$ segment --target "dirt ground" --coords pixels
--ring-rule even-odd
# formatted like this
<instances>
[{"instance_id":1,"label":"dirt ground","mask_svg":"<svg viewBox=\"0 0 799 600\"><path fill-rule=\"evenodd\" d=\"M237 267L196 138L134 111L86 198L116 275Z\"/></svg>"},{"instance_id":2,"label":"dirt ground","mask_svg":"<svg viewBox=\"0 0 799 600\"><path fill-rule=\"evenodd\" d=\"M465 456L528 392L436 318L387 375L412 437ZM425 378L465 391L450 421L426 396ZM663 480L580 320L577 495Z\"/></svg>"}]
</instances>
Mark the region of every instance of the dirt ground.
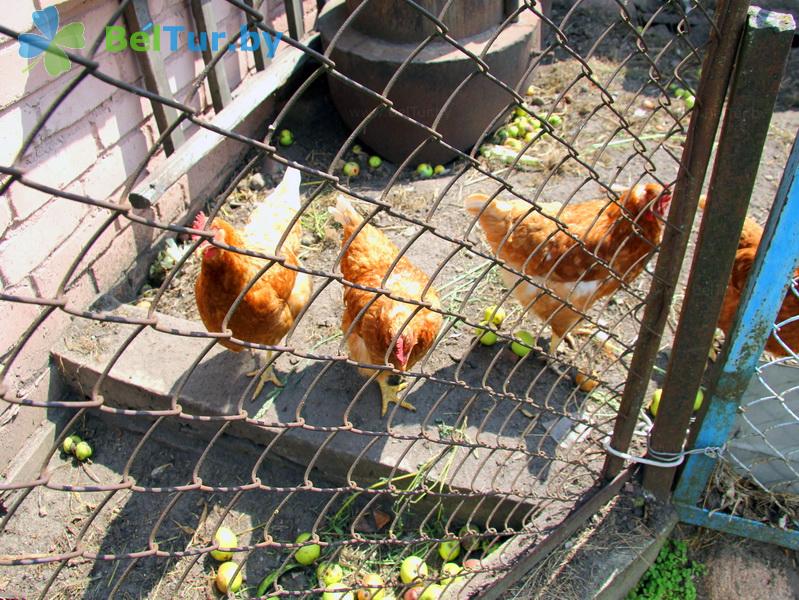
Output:
<instances>
[{"instance_id":1,"label":"dirt ground","mask_svg":"<svg viewBox=\"0 0 799 600\"><path fill-rule=\"evenodd\" d=\"M705 566L705 572L697 581L698 600L727 600L731 598L767 598L771 600L796 600L799 596L799 554L794 551L768 544L704 529L680 525L675 535L686 540L689 550L689 557Z\"/></svg>"},{"instance_id":2,"label":"dirt ground","mask_svg":"<svg viewBox=\"0 0 799 600\"><path fill-rule=\"evenodd\" d=\"M126 461L142 438L90 417L80 424L79 432L93 440L98 454L88 469L56 454L50 463L57 489L37 489L26 499L0 543L0 554L68 552L77 535L106 555L145 548L153 541L170 553L208 543L215 524L222 520L237 532L242 545L261 540L266 526L276 540L288 541L345 500L334 493L284 491L305 481L303 468L278 461L260 467L261 481L277 489L269 493L137 492L74 492L62 487L132 477L145 487L180 485L193 480L198 465L200 479L239 485L250 480L255 461L243 453L239 462L219 451L202 458L205 442L178 450L163 441L151 440L126 471ZM659 108L660 89L648 84L650 63L639 53L628 60L635 41L621 30L597 41L604 28L590 19L574 20L564 29L574 50L589 59L594 78L614 93L614 103L603 103L603 92L584 75L584 65L561 49L536 68L530 102L563 118L558 134L568 144L542 137L528 153L540 164L511 170L500 162L484 159L484 165L530 197L545 201L581 201L603 195L602 186L628 186L642 179L674 180L688 119L682 104L674 101L669 111ZM603 461L599 438L611 430L629 356L614 361L586 345L561 356L567 376L557 377L536 354L519 363L503 343L487 349L474 343L471 326L450 319L442 339L422 368L453 378L463 370L471 378L526 390L531 397L543 398L530 416L514 410L495 431L524 431L534 439L529 446L547 455L571 450L586 469L558 491L574 502L587 490ZM409 245L407 256L432 275L445 308L478 322L486 305L503 304L510 314L502 331L505 335L524 326L540 336L546 349L549 332L522 314L485 258L448 240L469 239L486 255L490 250L462 210L463 197L474 192L494 193L496 183L457 160L440 176L424 181L410 171L393 178L395 166L386 163L375 171L362 164L362 176L348 182L353 190L386 202L405 220L382 212L373 221L399 246ZM214 561L189 556L171 560L105 561L71 560L58 576L49 598L107 598L123 569L131 568L118 598L171 598L182 579L180 598L215 598L209 583ZM774 581L774 599L785 589L797 596L795 560L777 548L761 546L749 555L725 537L707 535L697 547L697 557L709 566L701 587L702 599L745 597L754 581ZM293 130L297 143L283 151L287 157L319 169L339 171L340 164L330 164L348 134L330 102L322 79L307 90L281 126ZM749 214L762 223L768 214L799 120L799 49L794 51L758 176ZM325 287L287 343L322 357L341 355L341 287L318 275L315 288ZM314 198L304 212L303 264L322 273L333 273L341 233L326 215L334 194L324 184L304 179L304 199ZM591 313L593 321L625 350L634 344L651 275L646 273ZM199 322L192 289L200 264L192 255L154 306L159 312ZM266 166L265 188L250 173L218 213L235 224L242 224L253 207L276 183ZM0 590L28 593L56 574L57 564L0 569ZM249 586L286 561L287 552L254 552L243 569ZM687 48L678 44L665 53L659 66L668 74L684 61L680 71L688 85L696 85L699 63L687 58ZM134 298L121 299L140 306L153 306L159 281L153 280ZM586 394L572 381L577 369L602 381L596 393ZM433 390L413 397L422 419L436 404L440 392ZM295 373L305 365L284 354L277 362L278 373ZM639 152L614 111L624 112L628 130L650 142ZM672 33L660 26L648 38L654 47L667 45ZM287 586L298 590L311 585L304 575L288 574ZM564 451L541 445L542 431L569 447ZM438 425L451 428L464 424L457 409ZM663 347L669 347L681 296L679 292ZM423 233L409 218L432 224L438 235ZM352 395L362 383L353 375L348 388L339 393ZM336 489L321 473L312 479L319 486ZM344 158L366 161L349 148ZM356 567L364 557L342 557ZM172 503L163 522L155 520ZM372 390L375 411L378 394Z\"/></svg>"}]
</instances>

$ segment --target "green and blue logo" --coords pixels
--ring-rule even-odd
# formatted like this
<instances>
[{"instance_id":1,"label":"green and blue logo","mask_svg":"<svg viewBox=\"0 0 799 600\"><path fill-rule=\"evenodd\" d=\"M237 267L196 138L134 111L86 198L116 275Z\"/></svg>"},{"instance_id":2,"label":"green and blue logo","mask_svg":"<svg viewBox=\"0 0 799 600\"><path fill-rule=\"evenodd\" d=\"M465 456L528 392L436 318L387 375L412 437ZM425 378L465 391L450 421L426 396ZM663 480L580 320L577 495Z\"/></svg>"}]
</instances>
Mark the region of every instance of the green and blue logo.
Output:
<instances>
[{"instance_id":1,"label":"green and blue logo","mask_svg":"<svg viewBox=\"0 0 799 600\"><path fill-rule=\"evenodd\" d=\"M71 23L59 30L59 13L55 7L49 7L32 14L33 23L43 35L28 33L19 35L19 55L26 59L33 60L24 71L28 71L35 67L43 57L46 71L52 76L57 76L70 70L71 62L64 49L78 50L85 47L85 32L83 23Z\"/></svg>"},{"instance_id":2,"label":"green and blue logo","mask_svg":"<svg viewBox=\"0 0 799 600\"><path fill-rule=\"evenodd\" d=\"M218 51L225 46L227 35L226 31L198 32L188 31L186 27L181 25L154 25L151 21L139 31L128 34L126 28L121 26L105 26L105 49L111 53L121 52L129 48L136 52L161 51L163 46L173 53L185 48L192 52ZM245 51L254 52L262 48L266 51L268 58L274 58L283 33L278 32L273 36L266 32L250 31L246 25L241 25L238 43L232 42L227 48L227 52Z\"/></svg>"},{"instance_id":3,"label":"green and blue logo","mask_svg":"<svg viewBox=\"0 0 799 600\"><path fill-rule=\"evenodd\" d=\"M69 71L72 66L65 49L76 50L83 49L86 45L84 24L79 22L68 24L59 30L60 19L58 11L54 6L32 13L33 23L42 34L26 33L19 36L19 56L32 61L23 71L30 71L43 59L47 73L55 77ZM105 30L105 49L112 54L129 49L136 52L161 51L162 46L173 53L185 48L190 52L218 51L226 42L227 32L193 32L180 25L161 26L148 23L139 31L129 34L123 26L107 26ZM263 48L270 59L275 56L282 35L279 31L273 36L266 32L250 31L246 25L241 25L239 40L226 47L228 52L245 51L254 52ZM165 39L162 44L162 34L166 34Z\"/></svg>"}]
</instances>

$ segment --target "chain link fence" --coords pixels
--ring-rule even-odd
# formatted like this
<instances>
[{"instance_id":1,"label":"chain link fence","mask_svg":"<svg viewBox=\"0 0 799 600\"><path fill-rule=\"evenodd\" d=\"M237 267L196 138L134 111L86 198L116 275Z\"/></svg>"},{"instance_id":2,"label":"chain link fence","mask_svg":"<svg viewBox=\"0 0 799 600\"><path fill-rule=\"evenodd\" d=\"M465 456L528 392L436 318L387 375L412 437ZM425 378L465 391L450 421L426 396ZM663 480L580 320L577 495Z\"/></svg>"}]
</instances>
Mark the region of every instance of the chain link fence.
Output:
<instances>
[{"instance_id":1,"label":"chain link fence","mask_svg":"<svg viewBox=\"0 0 799 600\"><path fill-rule=\"evenodd\" d=\"M783 302L773 334L766 347L773 358L761 363L743 396L733 432L706 494L706 505L734 515L769 524L783 530L796 530L799 526L798 502L799 496L796 456L797 451L795 431L799 424L797 398L798 367L796 347L799 318L799 280L794 279Z\"/></svg>"},{"instance_id":2,"label":"chain link fence","mask_svg":"<svg viewBox=\"0 0 799 600\"><path fill-rule=\"evenodd\" d=\"M213 597L220 547L229 547L244 584L229 596L315 597L358 590L358 597L437 597L442 594L480 597L480 586L509 572L520 550L533 547L595 493L638 333L670 199L669 185L677 175L706 46L715 26L710 3L497 2L494 13L463 2L329 2L317 19L322 35L303 35L302 6L290 3L291 38L270 27L267 7L227 0L222 4L247 25L210 53L182 99L165 92L152 51L142 64L143 79L129 81L102 69L103 34L81 55L70 46L48 51L72 62L73 75L27 130L14 162L1 166L0 196L33 190L61 206L83 206L97 219L92 236L70 252L68 267L49 274L55 285L19 291L6 277L0 298L5 308L36 307L3 359L2 392L11 429L16 411L38 406L57 427L30 475L3 478L0 588L27 597ZM131 168L120 198L97 197L49 182L47 169L30 175L31 154L48 135L48 125L94 79L151 104L160 129ZM138 235L126 283L89 302L78 300L77 281L89 263L119 266L96 249L130 225ZM284 166L300 172L296 205L268 245L250 246L218 237L219 218L242 230L257 206L290 207L291 186L277 190ZM173 185L201 156L223 156L217 137L247 150L244 159L218 177L220 193L184 186L192 200L168 218ZM194 294L205 261L215 254L248 263L247 280L210 296L223 315L212 332ZM266 137L252 134L232 112L257 69L282 83ZM253 30L281 40L275 60L257 59L225 106L223 59ZM268 329L280 339L257 335L261 320L235 325L236 314L257 304L250 292L276 289L284 281L307 281L308 291L271 300L292 316ZM390 6L417 20L411 40L370 39L371 49L392 47L369 69L370 52L356 60L360 47ZM70 394L34 395L20 372L44 352ZM140 0L122 0L103 23L150 31ZM365 219L345 232L329 214L343 193ZM226 348L271 353L256 370L280 378L257 393L248 355ZM319 549L322 561L344 567L340 584L299 563ZM381 416L377 384L415 406L415 413L395 404ZM399 568L410 555L424 559L430 570L402 580ZM93 456L80 461L68 440L74 434L91 444ZM0 21L7 47L32 41ZM509 71L491 52L524 58ZM473 11L492 25L458 20ZM445 561L464 569L457 578L444 572ZM368 572L381 576L371 591L363 586ZM397 327L373 308L400 315ZM218 541L222 526L237 536ZM358 292L363 304L342 302Z\"/></svg>"}]
</instances>

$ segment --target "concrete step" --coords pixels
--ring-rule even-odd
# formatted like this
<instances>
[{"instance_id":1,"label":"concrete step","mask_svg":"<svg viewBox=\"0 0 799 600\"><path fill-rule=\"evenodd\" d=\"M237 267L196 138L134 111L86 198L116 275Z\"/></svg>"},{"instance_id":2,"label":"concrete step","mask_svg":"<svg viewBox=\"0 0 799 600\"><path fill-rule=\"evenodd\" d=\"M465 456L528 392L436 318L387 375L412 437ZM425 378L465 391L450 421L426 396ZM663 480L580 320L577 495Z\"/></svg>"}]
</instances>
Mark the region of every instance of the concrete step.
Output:
<instances>
[{"instance_id":1,"label":"concrete step","mask_svg":"<svg viewBox=\"0 0 799 600\"><path fill-rule=\"evenodd\" d=\"M578 465L544 458L560 454L559 441L575 438L567 417L532 422L518 414L508 417L516 403L435 382L420 381L408 399L420 410L380 418L378 387L373 383L358 395L364 383L353 367L340 360L309 361L285 353L277 361L277 374L287 383L281 390L268 385L255 401L251 401L251 380L245 373L254 367L249 352L233 353L199 336L205 332L202 324L155 313L157 327L120 323L78 320L51 354L66 383L82 397L89 397L115 354L129 343L98 387L96 397L103 400L103 411L179 411L168 419L180 421L184 429L209 440L218 430L224 417L235 417L225 433L269 447L271 453L306 467L309 486L316 468L329 480L369 487L382 477L396 477L415 472L424 464L429 464L428 483L444 481L443 493L453 523L474 520L501 531L535 521L541 527L558 523L571 505L562 501L564 484L590 488L590 472ZM463 441L487 446L476 449L460 445L454 451L446 429L438 426L436 420L452 423L466 405L469 418ZM123 305L113 313L127 319L145 320L146 311ZM441 498L432 492L426 500L431 507ZM132 413L127 418L132 421L145 419ZM396 485L398 489L407 484L409 477Z\"/></svg>"}]
</instances>

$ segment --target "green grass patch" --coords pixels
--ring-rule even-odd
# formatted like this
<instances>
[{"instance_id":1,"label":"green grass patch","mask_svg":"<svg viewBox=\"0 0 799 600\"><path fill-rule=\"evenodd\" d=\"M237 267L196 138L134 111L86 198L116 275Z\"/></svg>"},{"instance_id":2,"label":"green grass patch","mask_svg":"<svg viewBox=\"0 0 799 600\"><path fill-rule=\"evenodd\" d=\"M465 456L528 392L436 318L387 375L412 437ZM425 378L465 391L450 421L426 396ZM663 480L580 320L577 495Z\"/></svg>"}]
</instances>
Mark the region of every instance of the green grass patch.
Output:
<instances>
[{"instance_id":1,"label":"green grass patch","mask_svg":"<svg viewBox=\"0 0 799 600\"><path fill-rule=\"evenodd\" d=\"M697 594L694 578L701 575L704 571L704 566L689 559L686 542L679 540L673 540L669 539L661 550L655 562L646 572L639 582L636 588L628 594L627 600L696 600Z\"/></svg>"}]
</instances>

